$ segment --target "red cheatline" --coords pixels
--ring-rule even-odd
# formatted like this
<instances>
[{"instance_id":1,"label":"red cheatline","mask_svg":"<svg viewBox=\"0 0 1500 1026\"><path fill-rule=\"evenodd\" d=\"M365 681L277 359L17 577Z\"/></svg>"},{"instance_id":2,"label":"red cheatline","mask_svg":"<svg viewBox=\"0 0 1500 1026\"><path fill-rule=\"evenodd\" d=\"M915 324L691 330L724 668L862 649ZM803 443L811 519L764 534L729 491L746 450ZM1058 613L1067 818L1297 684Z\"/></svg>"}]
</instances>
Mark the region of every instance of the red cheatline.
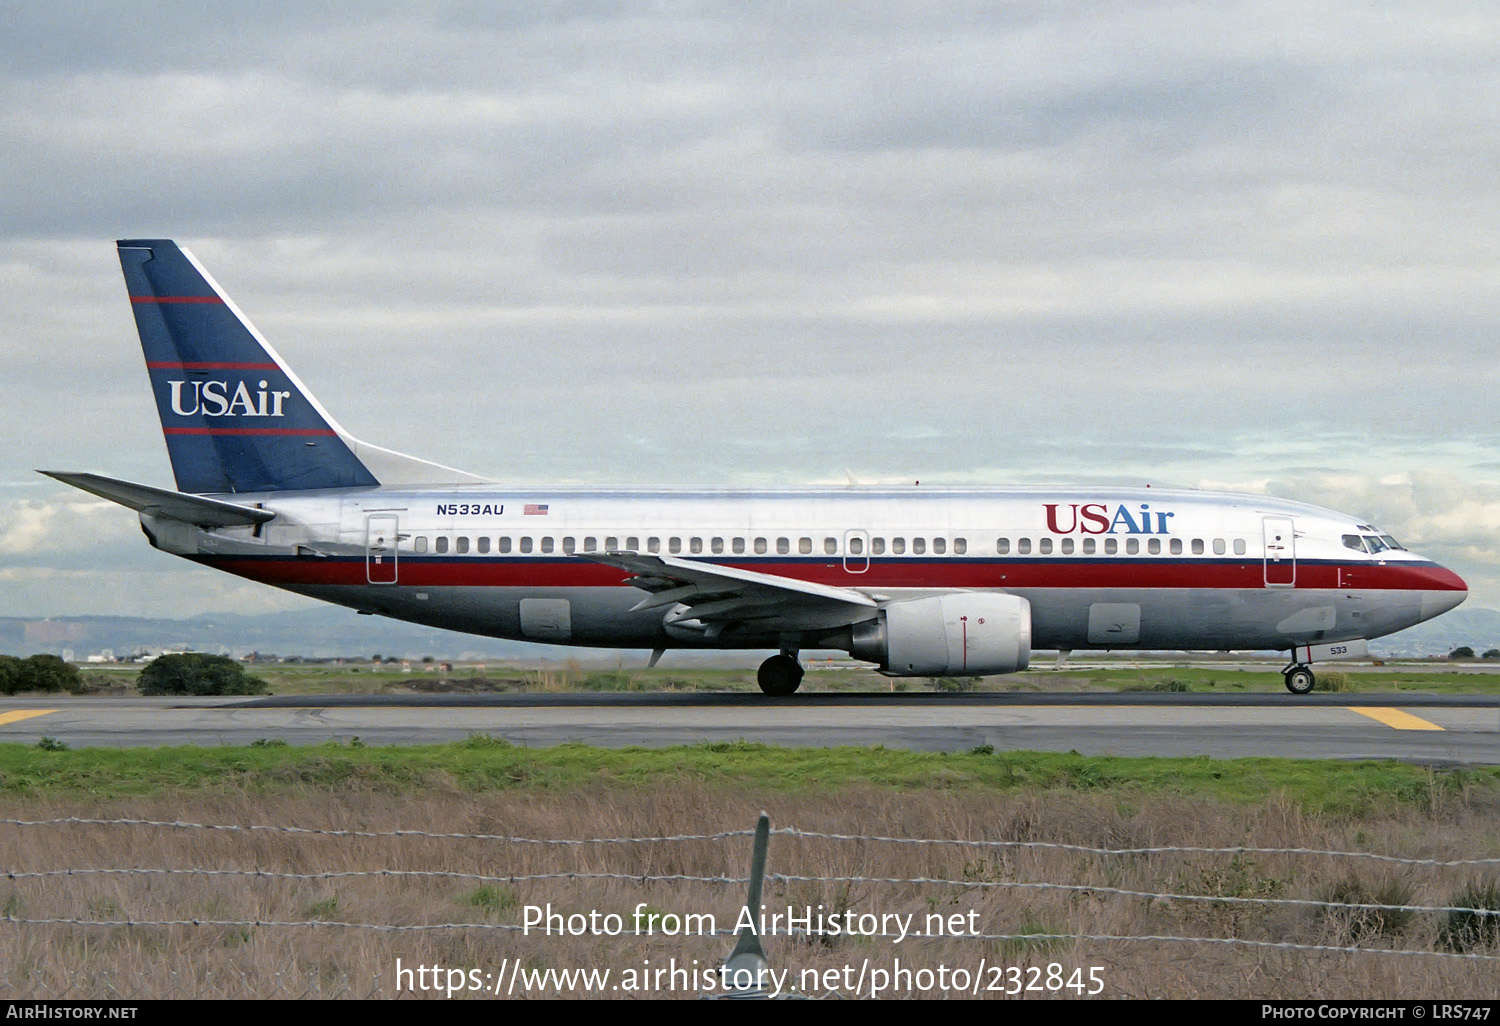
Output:
<instances>
[{"instance_id":1,"label":"red cheatline","mask_svg":"<svg viewBox=\"0 0 1500 1026\"><path fill-rule=\"evenodd\" d=\"M247 428L163 427L164 433L168 435L215 435L246 436L250 435L273 436L332 436L336 433L330 429Z\"/></svg>"},{"instance_id":2,"label":"red cheatline","mask_svg":"<svg viewBox=\"0 0 1500 1026\"><path fill-rule=\"evenodd\" d=\"M1142 573L1141 560L1119 561L1122 565L1053 563L1011 566L992 561L944 564L938 561L874 561L861 586L971 588L1096 588L1125 586L1144 589L1193 587L1234 590L1260 589L1261 561L1242 564L1163 567L1148 577ZM408 585L482 587L627 587L624 576L614 567L579 562L568 555L481 557L436 560L402 553L400 565L400 582ZM198 557L204 561L237 575L272 583L364 584L366 571L364 558L310 561L289 556L264 558ZM1361 586L1369 589L1442 590L1448 587L1439 567L1390 565ZM742 568L825 584L837 584L848 578L841 568L800 561L747 564ZM1303 588L1322 588L1327 584L1308 573L1309 581ZM1337 567L1319 565L1324 577L1332 581Z\"/></svg>"},{"instance_id":3,"label":"red cheatline","mask_svg":"<svg viewBox=\"0 0 1500 1026\"><path fill-rule=\"evenodd\" d=\"M131 296L129 300L133 303L148 304L222 304L223 300L217 296Z\"/></svg>"},{"instance_id":4,"label":"red cheatline","mask_svg":"<svg viewBox=\"0 0 1500 1026\"><path fill-rule=\"evenodd\" d=\"M148 369L222 370L281 370L277 364L264 362L188 362L146 361Z\"/></svg>"}]
</instances>

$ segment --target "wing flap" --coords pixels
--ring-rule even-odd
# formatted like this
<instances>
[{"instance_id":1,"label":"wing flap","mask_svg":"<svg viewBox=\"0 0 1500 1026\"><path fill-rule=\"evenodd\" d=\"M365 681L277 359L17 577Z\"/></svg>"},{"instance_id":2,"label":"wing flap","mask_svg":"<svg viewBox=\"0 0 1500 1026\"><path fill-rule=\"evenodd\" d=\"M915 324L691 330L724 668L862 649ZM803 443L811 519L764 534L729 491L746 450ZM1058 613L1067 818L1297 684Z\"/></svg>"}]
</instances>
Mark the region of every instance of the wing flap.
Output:
<instances>
[{"instance_id":1,"label":"wing flap","mask_svg":"<svg viewBox=\"0 0 1500 1026\"><path fill-rule=\"evenodd\" d=\"M754 621L757 627L781 630L826 630L872 618L879 605L874 599L854 590L678 557L614 551L606 552L574 553L581 558L614 566L631 573L629 583L649 593L631 611L666 608L671 623L695 620L715 628L738 621Z\"/></svg>"}]
</instances>

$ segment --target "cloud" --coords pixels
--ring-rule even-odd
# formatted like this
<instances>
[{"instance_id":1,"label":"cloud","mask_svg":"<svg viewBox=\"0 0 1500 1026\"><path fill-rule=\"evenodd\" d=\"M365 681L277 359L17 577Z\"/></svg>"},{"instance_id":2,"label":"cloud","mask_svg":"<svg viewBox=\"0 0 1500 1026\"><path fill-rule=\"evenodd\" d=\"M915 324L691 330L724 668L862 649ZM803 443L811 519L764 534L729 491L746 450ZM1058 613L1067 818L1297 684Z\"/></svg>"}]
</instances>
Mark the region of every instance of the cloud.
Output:
<instances>
[{"instance_id":1,"label":"cloud","mask_svg":"<svg viewBox=\"0 0 1500 1026\"><path fill-rule=\"evenodd\" d=\"M74 554L133 541L136 530L132 523L134 516L125 512L117 505L106 501L79 498L60 501L29 499L0 501L0 564L27 563L64 553Z\"/></svg>"},{"instance_id":2,"label":"cloud","mask_svg":"<svg viewBox=\"0 0 1500 1026\"><path fill-rule=\"evenodd\" d=\"M983 483L1244 481L1323 497L1478 567L1488 558L1500 323L1500 203L1492 184L1500 153L1490 100L1500 82L1500 15L1450 4L1237 3L800 6L607 4L583 1L539 6L264 3L212 11L174 1L133 8L22 5L0 38L0 139L9 177L0 197L0 346L7 414L0 480L17 480L41 464L167 484L170 478L110 240L129 234L176 236L191 246L342 423L369 440L510 480L594 483L787 484L859 478ZM91 548L80 514L1 505L13 546L49 560L154 560ZM58 601L96 599L57 578ZM59 535L36 525L52 515L77 522ZM227 593L204 588L191 601L223 602Z\"/></svg>"}]
</instances>

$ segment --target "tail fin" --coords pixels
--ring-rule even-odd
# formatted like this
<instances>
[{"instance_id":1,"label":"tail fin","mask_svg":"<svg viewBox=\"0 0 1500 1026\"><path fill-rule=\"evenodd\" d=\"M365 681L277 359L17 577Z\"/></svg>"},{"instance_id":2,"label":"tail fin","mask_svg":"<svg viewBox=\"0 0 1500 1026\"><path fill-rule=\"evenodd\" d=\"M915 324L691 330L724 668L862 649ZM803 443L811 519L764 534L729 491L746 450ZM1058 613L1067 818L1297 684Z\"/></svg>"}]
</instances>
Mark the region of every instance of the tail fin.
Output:
<instances>
[{"instance_id":1,"label":"tail fin","mask_svg":"<svg viewBox=\"0 0 1500 1026\"><path fill-rule=\"evenodd\" d=\"M478 480L471 475L361 443L346 434L190 253L169 240L120 240L117 245L178 488L187 493L273 491Z\"/></svg>"}]
</instances>

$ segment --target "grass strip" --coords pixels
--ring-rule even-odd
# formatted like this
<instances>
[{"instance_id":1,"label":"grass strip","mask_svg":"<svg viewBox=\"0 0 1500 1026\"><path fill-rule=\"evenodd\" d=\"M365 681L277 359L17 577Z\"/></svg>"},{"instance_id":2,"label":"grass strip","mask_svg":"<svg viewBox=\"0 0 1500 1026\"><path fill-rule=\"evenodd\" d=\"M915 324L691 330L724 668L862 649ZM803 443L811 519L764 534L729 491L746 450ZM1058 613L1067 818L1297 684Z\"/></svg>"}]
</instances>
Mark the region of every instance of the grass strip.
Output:
<instances>
[{"instance_id":1,"label":"grass strip","mask_svg":"<svg viewBox=\"0 0 1500 1026\"><path fill-rule=\"evenodd\" d=\"M1279 797L1311 813L1358 817L1395 805L1420 807L1447 798L1500 797L1500 767L1430 768L1394 761L1094 757L1076 753L992 752L925 753L876 747L786 748L743 742L657 748L608 749L575 744L533 749L478 735L466 741L437 745L376 747L334 743L303 747L270 741L248 746L52 750L15 744L0 745L0 797L27 800L101 800L183 793L291 794L358 786L397 794L434 790L560 792L601 788L636 788L680 781L773 793L802 794L856 788L911 792L930 790L1111 792L1123 798L1169 795L1251 804Z\"/></svg>"}]
</instances>

